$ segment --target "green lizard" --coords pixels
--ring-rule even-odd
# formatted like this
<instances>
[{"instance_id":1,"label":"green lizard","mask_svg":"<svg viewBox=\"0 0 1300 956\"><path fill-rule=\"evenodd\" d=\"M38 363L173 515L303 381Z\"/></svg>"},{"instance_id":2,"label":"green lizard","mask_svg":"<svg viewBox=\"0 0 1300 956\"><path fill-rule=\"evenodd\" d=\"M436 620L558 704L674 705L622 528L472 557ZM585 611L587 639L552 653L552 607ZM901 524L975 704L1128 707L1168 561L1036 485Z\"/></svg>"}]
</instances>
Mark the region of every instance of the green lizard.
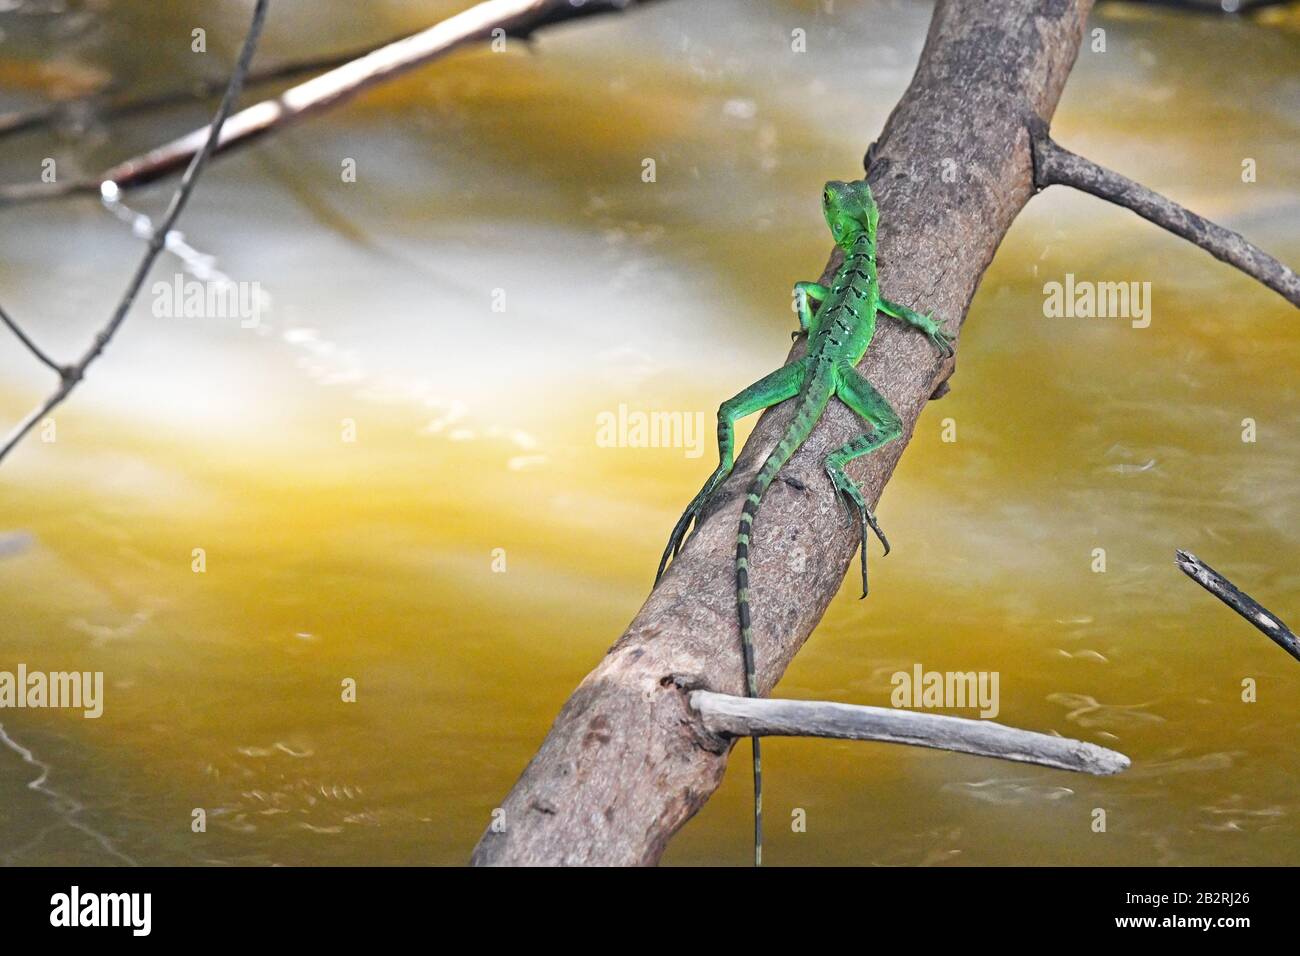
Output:
<instances>
[{"instance_id":1,"label":"green lizard","mask_svg":"<svg viewBox=\"0 0 1300 956\"><path fill-rule=\"evenodd\" d=\"M824 214L835 243L845 255L830 287L811 282L795 283L800 332L809 336L806 356L770 374L721 405L718 412L719 465L674 526L655 579L656 586L670 560L677 555L691 522L696 520L733 467L734 421L793 397L799 404L787 429L750 484L740 518L735 559L737 599L747 696L758 697L752 638L748 586L750 533L764 494L780 470L808 437L833 396L872 425L872 431L856 438L827 456L824 467L837 493L861 528L862 598L867 596L867 526L875 532L888 555L889 545L863 495L843 469L846 464L900 437L903 423L882 395L855 369L873 340L878 312L902 320L926 335L945 357L953 355L953 338L933 318L882 298L878 284L876 260L876 236L879 211L866 181L828 182L823 193ZM762 847L761 760L759 738L752 738L755 809L755 865L761 865Z\"/></svg>"}]
</instances>

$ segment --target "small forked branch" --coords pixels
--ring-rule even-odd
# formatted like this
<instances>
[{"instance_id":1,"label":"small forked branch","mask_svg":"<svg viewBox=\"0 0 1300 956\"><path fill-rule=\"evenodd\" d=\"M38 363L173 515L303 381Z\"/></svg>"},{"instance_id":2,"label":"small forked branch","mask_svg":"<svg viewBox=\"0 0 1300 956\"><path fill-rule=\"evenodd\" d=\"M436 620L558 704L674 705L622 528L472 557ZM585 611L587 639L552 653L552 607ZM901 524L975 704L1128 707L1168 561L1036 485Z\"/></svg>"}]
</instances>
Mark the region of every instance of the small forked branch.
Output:
<instances>
[{"instance_id":1,"label":"small forked branch","mask_svg":"<svg viewBox=\"0 0 1300 956\"><path fill-rule=\"evenodd\" d=\"M1078 189L1130 210L1160 227L1187 240L1260 282L1300 308L1300 278L1295 271L1233 231L1204 218L1140 184L1062 147L1051 139L1045 124L1035 121L1030 124L1036 188L1040 190L1052 185L1064 185Z\"/></svg>"},{"instance_id":2,"label":"small forked branch","mask_svg":"<svg viewBox=\"0 0 1300 956\"><path fill-rule=\"evenodd\" d=\"M127 288L107 323L96 335L91 345L75 364L61 367L38 349L13 321L6 316L6 323L33 353L60 375L60 383L55 392L15 427L0 446L0 463L36 424L66 398L84 376L87 369L104 350L124 321L142 286L196 185L198 177L214 150L224 123L238 97L264 22L270 0L257 0L249 30L224 95L209 130L207 141L193 157L159 227L155 229L145 253L131 278Z\"/></svg>"}]
</instances>

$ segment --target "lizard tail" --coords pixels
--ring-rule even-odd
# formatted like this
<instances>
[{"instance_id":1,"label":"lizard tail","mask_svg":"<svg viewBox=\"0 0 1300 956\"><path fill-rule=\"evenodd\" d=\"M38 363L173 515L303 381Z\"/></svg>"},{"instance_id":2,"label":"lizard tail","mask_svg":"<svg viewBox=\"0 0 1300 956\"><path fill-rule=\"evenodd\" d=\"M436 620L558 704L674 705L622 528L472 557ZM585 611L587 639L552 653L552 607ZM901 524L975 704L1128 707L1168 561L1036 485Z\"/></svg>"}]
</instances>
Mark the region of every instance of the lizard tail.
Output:
<instances>
[{"instance_id":1,"label":"lizard tail","mask_svg":"<svg viewBox=\"0 0 1300 956\"><path fill-rule=\"evenodd\" d=\"M737 602L744 665L746 693L749 697L759 697L751 629L748 570L750 533L763 496L779 471L789 460L810 431L819 411L805 400L776 447L768 457L751 483L742 509L737 537L735 566L736 570ZM753 760L754 798L754 866L761 866L762 852L762 794L761 753L759 737L751 738Z\"/></svg>"}]
</instances>

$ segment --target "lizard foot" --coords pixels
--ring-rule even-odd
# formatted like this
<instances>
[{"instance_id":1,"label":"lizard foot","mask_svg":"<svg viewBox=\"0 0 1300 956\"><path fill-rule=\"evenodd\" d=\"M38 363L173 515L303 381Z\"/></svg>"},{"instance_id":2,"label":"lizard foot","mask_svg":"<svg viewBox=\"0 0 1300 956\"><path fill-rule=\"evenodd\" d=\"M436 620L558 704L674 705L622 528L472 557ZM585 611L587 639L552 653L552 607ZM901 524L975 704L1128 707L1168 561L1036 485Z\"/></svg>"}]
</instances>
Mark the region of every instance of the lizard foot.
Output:
<instances>
[{"instance_id":1,"label":"lizard foot","mask_svg":"<svg viewBox=\"0 0 1300 956\"><path fill-rule=\"evenodd\" d=\"M940 328L936 328L933 332L927 334L927 336L940 352L943 357L948 358L955 356L955 349L953 345L955 337L946 331Z\"/></svg>"},{"instance_id":2,"label":"lizard foot","mask_svg":"<svg viewBox=\"0 0 1300 956\"><path fill-rule=\"evenodd\" d=\"M933 318L931 314L924 315L927 324L920 326L921 331L938 350L943 357L948 358L955 356L955 350L954 345L955 337L940 326Z\"/></svg>"},{"instance_id":3,"label":"lizard foot","mask_svg":"<svg viewBox=\"0 0 1300 956\"><path fill-rule=\"evenodd\" d=\"M856 521L860 528L860 548L863 591L860 599L868 596L867 546L868 542L867 530L869 526L883 544L885 556L891 549L887 538L880 527L873 511L867 507L860 491L847 477L837 473L828 468L827 472L831 478L839 498L845 505L851 521Z\"/></svg>"},{"instance_id":4,"label":"lizard foot","mask_svg":"<svg viewBox=\"0 0 1300 956\"><path fill-rule=\"evenodd\" d=\"M709 502L713 492L721 480L715 474L687 507L672 530L668 543L663 553L653 586L657 586L670 562L675 560L684 542L689 528L700 516Z\"/></svg>"}]
</instances>

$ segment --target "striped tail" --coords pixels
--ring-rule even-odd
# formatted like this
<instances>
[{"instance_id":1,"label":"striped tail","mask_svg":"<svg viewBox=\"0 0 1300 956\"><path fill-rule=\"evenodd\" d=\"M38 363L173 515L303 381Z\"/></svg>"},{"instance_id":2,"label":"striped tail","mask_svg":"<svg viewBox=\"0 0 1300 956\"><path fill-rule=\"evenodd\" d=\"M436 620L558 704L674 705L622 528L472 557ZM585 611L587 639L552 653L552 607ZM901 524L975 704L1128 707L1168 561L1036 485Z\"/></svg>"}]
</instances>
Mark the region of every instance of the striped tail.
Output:
<instances>
[{"instance_id":1,"label":"striped tail","mask_svg":"<svg viewBox=\"0 0 1300 956\"><path fill-rule=\"evenodd\" d=\"M768 457L750 485L741 513L736 550L737 607L741 634L747 697L759 697L752 638L748 586L748 562L750 533L763 496L779 471L789 460L810 432L826 401L806 396L795 416L777 446ZM762 866L762 789L760 740L755 735L751 740L753 757L755 866Z\"/></svg>"}]
</instances>

